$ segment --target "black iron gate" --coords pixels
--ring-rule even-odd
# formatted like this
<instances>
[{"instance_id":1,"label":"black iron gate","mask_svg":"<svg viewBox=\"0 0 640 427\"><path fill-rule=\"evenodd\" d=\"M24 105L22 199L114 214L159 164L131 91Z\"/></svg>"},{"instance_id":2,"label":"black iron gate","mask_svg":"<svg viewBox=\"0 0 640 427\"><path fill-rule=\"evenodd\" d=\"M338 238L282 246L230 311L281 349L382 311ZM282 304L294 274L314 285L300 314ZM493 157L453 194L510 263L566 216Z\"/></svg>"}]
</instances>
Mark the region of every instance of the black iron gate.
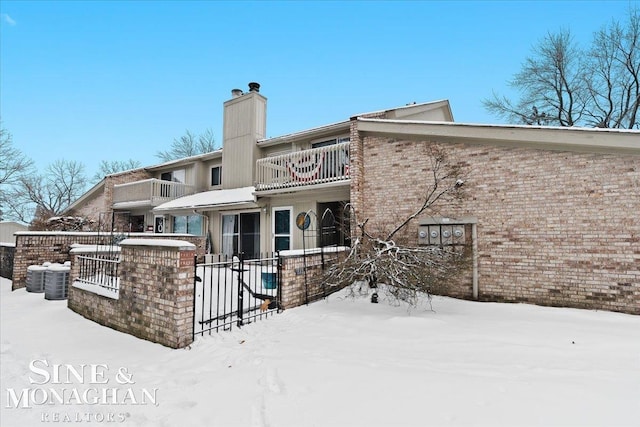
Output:
<instances>
[{"instance_id":1,"label":"black iron gate","mask_svg":"<svg viewBox=\"0 0 640 427\"><path fill-rule=\"evenodd\" d=\"M257 259L246 259L242 255L231 257L220 255L211 257L204 263L195 265L194 298L194 337L222 330L231 330L234 325L239 327L273 315L281 310L281 262L278 254Z\"/></svg>"}]
</instances>

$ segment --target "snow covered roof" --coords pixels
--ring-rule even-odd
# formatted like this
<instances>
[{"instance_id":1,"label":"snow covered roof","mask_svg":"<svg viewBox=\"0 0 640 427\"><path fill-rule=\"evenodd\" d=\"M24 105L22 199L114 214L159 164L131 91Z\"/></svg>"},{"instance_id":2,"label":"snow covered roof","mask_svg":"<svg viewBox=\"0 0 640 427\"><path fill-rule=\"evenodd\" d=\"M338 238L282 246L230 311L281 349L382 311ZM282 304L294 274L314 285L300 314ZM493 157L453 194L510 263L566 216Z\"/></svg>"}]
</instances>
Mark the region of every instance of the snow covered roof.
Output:
<instances>
[{"instance_id":1,"label":"snow covered roof","mask_svg":"<svg viewBox=\"0 0 640 427\"><path fill-rule=\"evenodd\" d=\"M198 193L173 200L160 205L153 209L155 213L174 211L202 209L210 209L241 205L251 205L255 203L256 199L254 195L255 186L246 187L231 189L215 190Z\"/></svg>"}]
</instances>

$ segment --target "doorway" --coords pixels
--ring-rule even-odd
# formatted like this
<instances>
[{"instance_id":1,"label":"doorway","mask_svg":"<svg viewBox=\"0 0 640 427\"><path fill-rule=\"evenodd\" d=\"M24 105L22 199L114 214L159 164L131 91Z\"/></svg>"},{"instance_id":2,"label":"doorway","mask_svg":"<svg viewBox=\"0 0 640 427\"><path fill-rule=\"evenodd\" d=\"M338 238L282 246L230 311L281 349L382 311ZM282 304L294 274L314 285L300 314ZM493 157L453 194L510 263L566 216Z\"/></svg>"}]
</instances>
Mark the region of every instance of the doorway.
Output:
<instances>
[{"instance_id":1,"label":"doorway","mask_svg":"<svg viewBox=\"0 0 640 427\"><path fill-rule=\"evenodd\" d=\"M260 212L246 212L248 213L228 214L222 215L222 253L228 256L236 256L243 252L245 258L254 259L260 257Z\"/></svg>"}]
</instances>

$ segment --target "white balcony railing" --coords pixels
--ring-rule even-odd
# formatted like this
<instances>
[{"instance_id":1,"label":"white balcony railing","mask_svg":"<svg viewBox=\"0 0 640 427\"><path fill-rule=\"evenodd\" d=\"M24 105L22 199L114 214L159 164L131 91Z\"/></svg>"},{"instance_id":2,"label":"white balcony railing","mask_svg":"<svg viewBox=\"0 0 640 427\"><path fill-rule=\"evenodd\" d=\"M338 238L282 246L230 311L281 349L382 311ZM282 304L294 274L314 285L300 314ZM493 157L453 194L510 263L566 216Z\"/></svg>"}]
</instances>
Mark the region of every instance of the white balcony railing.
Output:
<instances>
[{"instance_id":1,"label":"white balcony railing","mask_svg":"<svg viewBox=\"0 0 640 427\"><path fill-rule=\"evenodd\" d=\"M114 185L113 198L114 207L119 204L136 205L147 205L156 206L165 202L181 197L194 194L195 190L193 186L181 183L161 180L157 179L148 179L145 180L122 184Z\"/></svg>"},{"instance_id":2,"label":"white balcony railing","mask_svg":"<svg viewBox=\"0 0 640 427\"><path fill-rule=\"evenodd\" d=\"M260 159L256 162L256 191L294 187L349 180L349 142L332 145Z\"/></svg>"}]
</instances>

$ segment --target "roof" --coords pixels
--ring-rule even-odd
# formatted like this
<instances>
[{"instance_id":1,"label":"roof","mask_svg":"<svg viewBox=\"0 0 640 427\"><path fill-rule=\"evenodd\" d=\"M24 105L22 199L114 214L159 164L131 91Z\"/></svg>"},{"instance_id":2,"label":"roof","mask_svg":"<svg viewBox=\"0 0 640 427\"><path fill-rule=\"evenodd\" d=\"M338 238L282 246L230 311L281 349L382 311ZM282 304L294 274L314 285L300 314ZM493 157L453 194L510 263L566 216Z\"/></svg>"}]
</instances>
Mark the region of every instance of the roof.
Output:
<instances>
[{"instance_id":1,"label":"roof","mask_svg":"<svg viewBox=\"0 0 640 427\"><path fill-rule=\"evenodd\" d=\"M160 205L153 209L154 213L184 211L207 210L212 210L234 206L255 206L256 199L254 195L255 186L245 187L232 189L214 190L198 193L173 200Z\"/></svg>"},{"instance_id":2,"label":"roof","mask_svg":"<svg viewBox=\"0 0 640 427\"><path fill-rule=\"evenodd\" d=\"M449 101L445 99L443 100L432 101L421 103L411 103L404 106L353 115L351 120L363 117L384 113L388 119L407 120L412 120L410 119L426 121L426 119L420 117L431 112L440 110L442 114L442 121L450 122L454 121Z\"/></svg>"},{"instance_id":3,"label":"roof","mask_svg":"<svg viewBox=\"0 0 640 427\"><path fill-rule=\"evenodd\" d=\"M412 139L420 139L431 138L435 140L443 141L498 145L510 147L526 147L562 151L594 152L603 153L623 153L640 155L640 131L623 129L533 126L527 125L490 125L444 122L433 122L358 118L358 131L366 134L377 135L392 135Z\"/></svg>"},{"instance_id":4,"label":"roof","mask_svg":"<svg viewBox=\"0 0 640 427\"><path fill-rule=\"evenodd\" d=\"M447 121L453 121L453 117L448 100L439 100L419 104L414 103L403 106L390 109L369 112L357 114L353 116L348 120L338 122L320 126L276 137L263 139L258 141L258 145L263 147L281 144L301 139L310 138L318 138L329 135L334 135L340 132L349 132L351 121L364 116L369 116L384 113L391 118L404 121L433 115L438 110L440 119Z\"/></svg>"},{"instance_id":5,"label":"roof","mask_svg":"<svg viewBox=\"0 0 640 427\"><path fill-rule=\"evenodd\" d=\"M222 148L209 152L188 157L177 159L162 163L150 166L143 168L146 170L155 170L178 165L190 163L196 161L204 161L220 157L222 156Z\"/></svg>"}]
</instances>

